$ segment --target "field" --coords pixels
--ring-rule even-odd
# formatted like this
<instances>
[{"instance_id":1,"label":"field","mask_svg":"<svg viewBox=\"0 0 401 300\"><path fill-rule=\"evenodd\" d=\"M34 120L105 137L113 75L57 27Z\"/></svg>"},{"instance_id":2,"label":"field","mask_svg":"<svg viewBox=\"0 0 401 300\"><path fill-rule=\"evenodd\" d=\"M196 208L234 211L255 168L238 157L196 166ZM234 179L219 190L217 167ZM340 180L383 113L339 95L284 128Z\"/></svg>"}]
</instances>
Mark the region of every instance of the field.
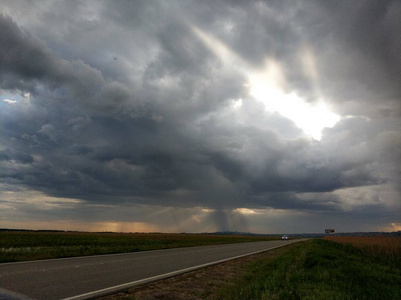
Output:
<instances>
[{"instance_id":1,"label":"field","mask_svg":"<svg viewBox=\"0 0 401 300\"><path fill-rule=\"evenodd\" d=\"M393 264L397 265L401 268L401 237L389 237L385 236L365 237L338 236L329 236L324 238L324 239L344 244L348 244L363 250L364 253L368 253L378 261L386 261Z\"/></svg>"},{"instance_id":2,"label":"field","mask_svg":"<svg viewBox=\"0 0 401 300\"><path fill-rule=\"evenodd\" d=\"M357 247L351 246L348 240L341 240L344 244L322 239L311 240L297 244L291 249L279 257L273 260L260 259L254 262L249 266L247 274L236 280L222 287L211 299L346 299L401 299L401 267L399 263L399 239L389 240L380 238L374 244L373 239L366 240L355 238L350 239ZM398 258L393 256L398 252Z\"/></svg>"},{"instance_id":3,"label":"field","mask_svg":"<svg viewBox=\"0 0 401 300\"><path fill-rule=\"evenodd\" d=\"M155 286L154 292L149 292L147 287L140 287L132 291L113 296L106 299L141 299L140 295L157 295L165 299L187 299L189 289L199 292L200 299L401 299L401 237L343 237L334 236L321 239L312 239L282 248L260 254L253 259L249 258L227 262L226 265L212 267L182 276L186 281L178 278L151 284ZM4 262L63 257L137 251L216 244L275 239L271 237L195 234L133 234L58 232L0 232L0 261ZM175 297L170 297L172 292Z\"/></svg>"},{"instance_id":4,"label":"field","mask_svg":"<svg viewBox=\"0 0 401 300\"><path fill-rule=\"evenodd\" d=\"M231 243L276 239L272 237L221 235L197 234L173 234L151 233L93 233L71 232L40 232L18 231L0 231L0 263L42 259L46 259L79 256L119 253L172 248Z\"/></svg>"}]
</instances>

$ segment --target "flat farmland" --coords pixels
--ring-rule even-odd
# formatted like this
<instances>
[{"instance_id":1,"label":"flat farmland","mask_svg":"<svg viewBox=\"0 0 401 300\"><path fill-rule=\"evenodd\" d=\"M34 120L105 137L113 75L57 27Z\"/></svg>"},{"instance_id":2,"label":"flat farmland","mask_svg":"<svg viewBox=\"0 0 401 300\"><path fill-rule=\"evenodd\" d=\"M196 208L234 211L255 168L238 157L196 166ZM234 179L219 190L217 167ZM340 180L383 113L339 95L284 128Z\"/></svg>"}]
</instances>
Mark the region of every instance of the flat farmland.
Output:
<instances>
[{"instance_id":1,"label":"flat farmland","mask_svg":"<svg viewBox=\"0 0 401 300\"><path fill-rule=\"evenodd\" d=\"M228 235L196 234L176 234L154 233L94 233L72 232L42 232L20 231L2 231L0 234L0 263L33 260L83 256L107 254L131 252L186 247L211 245L272 240L278 237Z\"/></svg>"},{"instance_id":2,"label":"flat farmland","mask_svg":"<svg viewBox=\"0 0 401 300\"><path fill-rule=\"evenodd\" d=\"M382 236L380 237L333 237L322 239L312 239L305 242L295 244L292 248L273 260L260 259L251 264L247 273L241 278L232 280L213 294L210 299L311 299L392 299L397 300L401 299L400 237L392 238Z\"/></svg>"},{"instance_id":3,"label":"flat farmland","mask_svg":"<svg viewBox=\"0 0 401 300\"><path fill-rule=\"evenodd\" d=\"M380 261L386 261L392 263L401 267L401 236L394 237L384 236L328 236L323 239L339 243L353 246L362 250L366 253Z\"/></svg>"}]
</instances>

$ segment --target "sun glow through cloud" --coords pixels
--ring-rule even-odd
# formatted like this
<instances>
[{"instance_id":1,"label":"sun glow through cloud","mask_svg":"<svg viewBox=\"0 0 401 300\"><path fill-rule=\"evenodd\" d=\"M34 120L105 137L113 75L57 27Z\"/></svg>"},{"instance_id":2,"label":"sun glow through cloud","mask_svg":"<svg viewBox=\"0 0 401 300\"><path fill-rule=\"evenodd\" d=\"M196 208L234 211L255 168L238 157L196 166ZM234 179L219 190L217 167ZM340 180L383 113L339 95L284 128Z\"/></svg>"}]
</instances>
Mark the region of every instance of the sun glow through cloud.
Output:
<instances>
[{"instance_id":1,"label":"sun glow through cloud","mask_svg":"<svg viewBox=\"0 0 401 300\"><path fill-rule=\"evenodd\" d=\"M332 112L325 102L321 99L314 103L309 103L293 92L288 93L285 88L287 84L285 76L278 62L270 58L265 60L263 69L256 69L248 63L227 45L217 38L195 26L190 25L193 31L204 44L210 49L225 63L234 66L244 72L249 80L243 85L248 87L250 96L254 97L258 101L264 104L266 110L272 112L276 112L291 120L308 135L316 140L320 140L322 136L322 130L326 127L333 127L340 120L340 116ZM306 51L302 51L301 64L305 67L305 71L314 82L318 81L317 69L311 50ZM234 108L239 108L243 101L234 104Z\"/></svg>"},{"instance_id":2,"label":"sun glow through cloud","mask_svg":"<svg viewBox=\"0 0 401 300\"><path fill-rule=\"evenodd\" d=\"M267 111L276 112L290 119L307 134L316 140L320 140L323 128L333 126L340 120L340 116L335 114L329 110L328 106L321 100L312 104L305 101L294 92L286 93L283 87L285 80L277 62L267 61L265 70L261 72L254 72L249 75L249 83L245 85L249 88L249 93L256 99L264 104Z\"/></svg>"}]
</instances>

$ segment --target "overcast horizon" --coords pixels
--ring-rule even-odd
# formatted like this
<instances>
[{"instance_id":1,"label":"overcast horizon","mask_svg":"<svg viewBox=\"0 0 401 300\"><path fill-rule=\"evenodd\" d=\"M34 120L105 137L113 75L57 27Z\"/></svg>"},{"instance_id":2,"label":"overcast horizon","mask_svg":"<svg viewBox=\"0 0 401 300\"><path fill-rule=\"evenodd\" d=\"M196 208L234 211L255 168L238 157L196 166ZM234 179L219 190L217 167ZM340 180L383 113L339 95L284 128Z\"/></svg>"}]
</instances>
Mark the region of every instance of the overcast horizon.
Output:
<instances>
[{"instance_id":1,"label":"overcast horizon","mask_svg":"<svg viewBox=\"0 0 401 300\"><path fill-rule=\"evenodd\" d=\"M136 232L201 232L234 231L258 233L321 233L328 227L339 232L376 231L401 231L401 1L50 1L0 0L0 228Z\"/></svg>"}]
</instances>

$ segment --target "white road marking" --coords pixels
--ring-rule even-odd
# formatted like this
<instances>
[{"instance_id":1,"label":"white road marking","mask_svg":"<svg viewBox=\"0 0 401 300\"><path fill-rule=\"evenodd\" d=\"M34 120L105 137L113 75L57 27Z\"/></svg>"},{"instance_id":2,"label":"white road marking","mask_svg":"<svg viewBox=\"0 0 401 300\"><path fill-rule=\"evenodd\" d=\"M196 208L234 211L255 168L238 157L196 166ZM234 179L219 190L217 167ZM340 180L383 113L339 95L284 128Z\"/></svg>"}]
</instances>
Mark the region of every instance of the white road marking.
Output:
<instances>
[{"instance_id":1,"label":"white road marking","mask_svg":"<svg viewBox=\"0 0 401 300\"><path fill-rule=\"evenodd\" d=\"M227 261L259 253L278 248L291 244L292 243L287 243L280 246L273 247L266 249L260 250L250 253L237 256L216 261L204 264L183 269L151 277L146 278L131 282L102 289L62 299L63 300L73 300L86 299L92 297L103 295L121 290L123 289L132 287L137 285L146 283L162 279L185 273L198 269L217 264Z\"/></svg>"},{"instance_id":2,"label":"white road marking","mask_svg":"<svg viewBox=\"0 0 401 300\"><path fill-rule=\"evenodd\" d=\"M173 251L179 248L178 246L177 248L161 249L151 250L132 252L117 253L111 254L100 254L96 255L78 256L74 257L58 258L45 259L35 260L31 260L15 262L1 263L1 266L6 265L27 264L36 263L49 262L58 261L62 261L78 259L84 259L100 257L104 257L121 256L132 254L145 254L155 252L160 252Z\"/></svg>"}]
</instances>

